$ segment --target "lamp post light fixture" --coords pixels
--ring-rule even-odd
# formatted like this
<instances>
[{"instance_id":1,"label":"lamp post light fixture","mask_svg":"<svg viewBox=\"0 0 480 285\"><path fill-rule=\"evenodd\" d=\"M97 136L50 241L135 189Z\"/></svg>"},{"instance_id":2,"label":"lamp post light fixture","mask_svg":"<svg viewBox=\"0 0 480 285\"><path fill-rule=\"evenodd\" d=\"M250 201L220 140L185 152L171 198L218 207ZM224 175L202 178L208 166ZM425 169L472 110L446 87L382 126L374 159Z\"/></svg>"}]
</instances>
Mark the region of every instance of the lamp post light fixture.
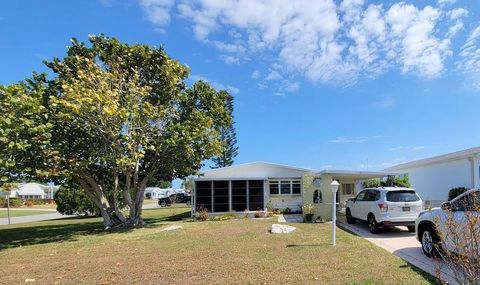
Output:
<instances>
[{"instance_id":1,"label":"lamp post light fixture","mask_svg":"<svg viewBox=\"0 0 480 285\"><path fill-rule=\"evenodd\" d=\"M332 206L332 245L335 246L336 244L336 205L337 203L336 198L336 194L340 185L337 180L333 180L331 184L332 198L333 201Z\"/></svg>"}]
</instances>

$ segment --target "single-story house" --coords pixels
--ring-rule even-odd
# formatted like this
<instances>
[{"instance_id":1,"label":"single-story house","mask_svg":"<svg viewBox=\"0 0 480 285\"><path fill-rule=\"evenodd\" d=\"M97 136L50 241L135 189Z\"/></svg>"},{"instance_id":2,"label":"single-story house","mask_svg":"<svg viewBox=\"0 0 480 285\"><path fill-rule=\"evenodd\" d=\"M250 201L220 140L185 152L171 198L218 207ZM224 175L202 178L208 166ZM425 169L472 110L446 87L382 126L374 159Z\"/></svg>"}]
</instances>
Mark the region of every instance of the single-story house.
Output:
<instances>
[{"instance_id":1,"label":"single-story house","mask_svg":"<svg viewBox=\"0 0 480 285\"><path fill-rule=\"evenodd\" d=\"M173 194L180 193L185 193L185 189L179 188L167 188L151 187L147 187L146 189L145 187L144 197L148 199L157 199L166 197Z\"/></svg>"},{"instance_id":2,"label":"single-story house","mask_svg":"<svg viewBox=\"0 0 480 285\"><path fill-rule=\"evenodd\" d=\"M480 147L476 147L469 149L409 162L390 167L384 170L402 173L408 175L410 183L424 200L429 200L435 206L448 199L448 193L451 188L460 187L464 187L468 189L475 188L480 188Z\"/></svg>"},{"instance_id":3,"label":"single-story house","mask_svg":"<svg viewBox=\"0 0 480 285\"><path fill-rule=\"evenodd\" d=\"M337 200L341 209L347 199L355 196L358 190L362 188L362 181L374 178L381 178L394 174L385 172L328 170L318 171L310 169L262 162L254 162L203 171L197 177L193 179L194 183L192 211L194 213L202 207L208 209L210 214L221 214L229 212L248 212L263 211L268 207L284 210L288 208L293 212L300 212L303 205L310 204L314 206L314 218L331 219L332 203L331 181L336 180L341 184L337 194Z\"/></svg>"},{"instance_id":4,"label":"single-story house","mask_svg":"<svg viewBox=\"0 0 480 285\"><path fill-rule=\"evenodd\" d=\"M45 185L37 183L21 183L16 185L10 192L10 198L15 198L13 197L24 199L53 199L55 193L59 188L59 186Z\"/></svg>"}]
</instances>

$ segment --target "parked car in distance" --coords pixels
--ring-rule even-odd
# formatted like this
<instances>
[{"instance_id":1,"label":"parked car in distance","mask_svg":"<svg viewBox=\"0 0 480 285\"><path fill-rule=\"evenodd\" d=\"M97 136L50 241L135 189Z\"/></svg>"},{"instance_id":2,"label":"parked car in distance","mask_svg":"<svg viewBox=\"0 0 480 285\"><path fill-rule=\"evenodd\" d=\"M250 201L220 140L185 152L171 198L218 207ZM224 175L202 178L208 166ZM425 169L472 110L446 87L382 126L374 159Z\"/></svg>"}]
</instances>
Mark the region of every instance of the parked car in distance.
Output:
<instances>
[{"instance_id":1,"label":"parked car in distance","mask_svg":"<svg viewBox=\"0 0 480 285\"><path fill-rule=\"evenodd\" d=\"M192 204L191 203L191 195L184 193L178 193L170 195L170 200L171 198L172 203L185 203L188 205Z\"/></svg>"},{"instance_id":2,"label":"parked car in distance","mask_svg":"<svg viewBox=\"0 0 480 285\"><path fill-rule=\"evenodd\" d=\"M406 226L410 232L415 232L415 222L418 216L423 209L423 202L414 189L410 188L396 187L379 187L375 188L368 188L360 191L356 197L347 201L346 210L347 223L354 223L358 220L367 221L370 233L377 233L379 228L393 226Z\"/></svg>"},{"instance_id":3,"label":"parked car in distance","mask_svg":"<svg viewBox=\"0 0 480 285\"><path fill-rule=\"evenodd\" d=\"M415 223L417 240L421 243L424 254L428 257L439 255L440 251L445 250L458 254L465 254L465 252L458 252L466 249L467 255L469 251L468 246L476 244L478 252L476 256L480 256L480 236L477 234L480 233L480 222L472 224L468 222L474 220L480 221L480 189L472 189L443 204L439 207L421 212Z\"/></svg>"},{"instance_id":4,"label":"parked car in distance","mask_svg":"<svg viewBox=\"0 0 480 285\"><path fill-rule=\"evenodd\" d=\"M169 197L162 197L158 199L158 204L160 207L164 207L171 206L172 202L171 198Z\"/></svg>"}]
</instances>

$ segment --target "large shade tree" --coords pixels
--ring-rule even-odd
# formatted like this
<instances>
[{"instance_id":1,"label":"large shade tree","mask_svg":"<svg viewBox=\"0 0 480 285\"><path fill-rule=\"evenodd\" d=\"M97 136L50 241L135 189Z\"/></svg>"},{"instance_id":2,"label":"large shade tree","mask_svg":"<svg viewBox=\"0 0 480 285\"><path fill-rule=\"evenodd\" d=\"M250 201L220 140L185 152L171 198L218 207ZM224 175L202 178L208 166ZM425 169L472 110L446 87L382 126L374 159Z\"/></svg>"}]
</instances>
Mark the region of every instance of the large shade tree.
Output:
<instances>
[{"instance_id":1,"label":"large shade tree","mask_svg":"<svg viewBox=\"0 0 480 285\"><path fill-rule=\"evenodd\" d=\"M6 168L0 170L4 180L23 175L54 177L64 183L79 185L98 208L106 228L136 226L144 223L141 217L144 191L150 180L169 180L194 174L201 166L203 161L219 154L221 145L218 131L232 123L231 113L225 107L229 94L223 91L217 91L204 82L200 81L187 88L185 81L189 72L188 67L169 57L163 49L144 45L129 45L101 35L90 37L90 46L73 39L65 57L46 63L55 76L50 81L38 75L31 80L11 86L2 87L0 96L10 98L24 97L35 101L33 112L32 127L42 126L40 137L36 132L22 131L26 141L35 152L36 157L29 157L25 146L19 151L8 147L17 140L15 136L2 134L0 148L7 149L5 154L0 154L0 161ZM26 115L11 107L9 115L15 113L21 118ZM0 121L0 129L4 132L8 122ZM122 210L123 205L128 206L128 213Z\"/></svg>"}]
</instances>

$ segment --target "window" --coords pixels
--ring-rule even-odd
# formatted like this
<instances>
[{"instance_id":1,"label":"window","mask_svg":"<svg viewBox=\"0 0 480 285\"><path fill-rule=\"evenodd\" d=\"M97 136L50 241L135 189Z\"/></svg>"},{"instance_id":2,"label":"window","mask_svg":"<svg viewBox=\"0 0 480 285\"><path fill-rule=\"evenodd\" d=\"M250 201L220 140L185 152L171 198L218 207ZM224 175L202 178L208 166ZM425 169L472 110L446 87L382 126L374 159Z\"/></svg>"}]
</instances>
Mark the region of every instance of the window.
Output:
<instances>
[{"instance_id":1,"label":"window","mask_svg":"<svg viewBox=\"0 0 480 285\"><path fill-rule=\"evenodd\" d=\"M318 203L322 203L322 192L318 189L314 191L313 198L313 203L318 204Z\"/></svg>"},{"instance_id":2,"label":"window","mask_svg":"<svg viewBox=\"0 0 480 285\"><path fill-rule=\"evenodd\" d=\"M416 193L415 191L407 190L403 191L403 190L399 191L391 191L387 192L387 196L386 194L387 201L392 202L412 202L419 201L420 199Z\"/></svg>"},{"instance_id":3,"label":"window","mask_svg":"<svg viewBox=\"0 0 480 285\"><path fill-rule=\"evenodd\" d=\"M212 182L210 181L197 181L196 184L195 192L196 196L196 204L197 210L201 207L202 207L209 210L207 211L212 211L212 200L211 202L212 194Z\"/></svg>"},{"instance_id":4,"label":"window","mask_svg":"<svg viewBox=\"0 0 480 285\"><path fill-rule=\"evenodd\" d=\"M215 212L228 212L229 210L229 181L214 181L213 184L213 200L214 202L212 211Z\"/></svg>"},{"instance_id":5,"label":"window","mask_svg":"<svg viewBox=\"0 0 480 285\"><path fill-rule=\"evenodd\" d=\"M462 197L458 199L452 203L452 209L455 211L475 211L479 209L480 207L480 192L476 191Z\"/></svg>"},{"instance_id":6,"label":"window","mask_svg":"<svg viewBox=\"0 0 480 285\"><path fill-rule=\"evenodd\" d=\"M354 185L353 183L350 183L346 184L342 184L342 194L345 195L353 195L354 193Z\"/></svg>"},{"instance_id":7,"label":"window","mask_svg":"<svg viewBox=\"0 0 480 285\"><path fill-rule=\"evenodd\" d=\"M380 191L374 190L367 190L363 199L363 201L376 201L380 199Z\"/></svg>"},{"instance_id":8,"label":"window","mask_svg":"<svg viewBox=\"0 0 480 285\"><path fill-rule=\"evenodd\" d=\"M247 181L243 180L239 180L241 181L232 181L232 210L237 211L243 211L248 208L247 207Z\"/></svg>"},{"instance_id":9,"label":"window","mask_svg":"<svg viewBox=\"0 0 480 285\"><path fill-rule=\"evenodd\" d=\"M300 181L292 181L292 194L300 194L301 192L301 185Z\"/></svg>"},{"instance_id":10,"label":"window","mask_svg":"<svg viewBox=\"0 0 480 285\"><path fill-rule=\"evenodd\" d=\"M273 181L269 181L269 187L271 196L272 195L297 195L301 194L301 181L299 180L271 180Z\"/></svg>"},{"instance_id":11,"label":"window","mask_svg":"<svg viewBox=\"0 0 480 285\"><path fill-rule=\"evenodd\" d=\"M356 201L364 201L365 196L366 194L366 190L362 191L356 196Z\"/></svg>"},{"instance_id":12,"label":"window","mask_svg":"<svg viewBox=\"0 0 480 285\"><path fill-rule=\"evenodd\" d=\"M260 180L249 180L248 182L249 206L249 210L251 211L264 210L264 181Z\"/></svg>"}]
</instances>

